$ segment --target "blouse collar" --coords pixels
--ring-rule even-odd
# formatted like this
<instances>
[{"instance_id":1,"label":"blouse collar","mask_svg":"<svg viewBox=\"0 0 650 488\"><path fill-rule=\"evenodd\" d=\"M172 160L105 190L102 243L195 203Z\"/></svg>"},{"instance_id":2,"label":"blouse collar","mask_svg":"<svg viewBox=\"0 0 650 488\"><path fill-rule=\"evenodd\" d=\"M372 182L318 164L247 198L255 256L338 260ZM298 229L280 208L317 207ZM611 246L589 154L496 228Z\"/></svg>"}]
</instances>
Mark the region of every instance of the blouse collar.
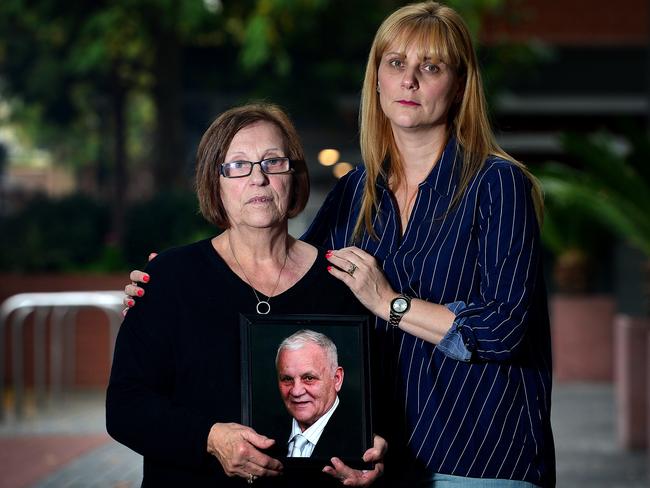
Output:
<instances>
[{"instance_id":1,"label":"blouse collar","mask_svg":"<svg viewBox=\"0 0 650 488\"><path fill-rule=\"evenodd\" d=\"M427 185L442 196L452 194L456 185L456 177L459 166L457 167L456 161L461 151L457 143L455 136L451 136L448 141L439 160L428 175L419 186ZM388 185L385 177L380 174L377 179L377 185L388 190ZM388 166L388 159L382 164L386 170Z\"/></svg>"}]
</instances>

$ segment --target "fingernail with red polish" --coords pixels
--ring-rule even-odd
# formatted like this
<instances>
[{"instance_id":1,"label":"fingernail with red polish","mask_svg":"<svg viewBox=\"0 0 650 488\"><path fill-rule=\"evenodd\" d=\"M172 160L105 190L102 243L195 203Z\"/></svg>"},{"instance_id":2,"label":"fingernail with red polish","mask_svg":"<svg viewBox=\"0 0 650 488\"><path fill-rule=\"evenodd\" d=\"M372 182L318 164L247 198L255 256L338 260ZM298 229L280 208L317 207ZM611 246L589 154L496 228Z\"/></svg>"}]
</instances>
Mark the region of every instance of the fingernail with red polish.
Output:
<instances>
[{"instance_id":1,"label":"fingernail with red polish","mask_svg":"<svg viewBox=\"0 0 650 488\"><path fill-rule=\"evenodd\" d=\"M142 290L138 290L137 293L137 295L141 297L142 295L143 297L144 291Z\"/></svg>"},{"instance_id":2,"label":"fingernail with red polish","mask_svg":"<svg viewBox=\"0 0 650 488\"><path fill-rule=\"evenodd\" d=\"M145 274L146 275L143 275L142 279L144 283L148 283L150 278L149 275Z\"/></svg>"},{"instance_id":3,"label":"fingernail with red polish","mask_svg":"<svg viewBox=\"0 0 650 488\"><path fill-rule=\"evenodd\" d=\"M333 252L332 250L328 250L325 254L325 257L328 258L332 256Z\"/></svg>"},{"instance_id":4,"label":"fingernail with red polish","mask_svg":"<svg viewBox=\"0 0 650 488\"><path fill-rule=\"evenodd\" d=\"M327 270L330 271L331 271L332 267L333 266L327 266Z\"/></svg>"},{"instance_id":5,"label":"fingernail with red polish","mask_svg":"<svg viewBox=\"0 0 650 488\"><path fill-rule=\"evenodd\" d=\"M128 306L131 307L133 307L135 303L134 300L129 300L128 302Z\"/></svg>"}]
</instances>

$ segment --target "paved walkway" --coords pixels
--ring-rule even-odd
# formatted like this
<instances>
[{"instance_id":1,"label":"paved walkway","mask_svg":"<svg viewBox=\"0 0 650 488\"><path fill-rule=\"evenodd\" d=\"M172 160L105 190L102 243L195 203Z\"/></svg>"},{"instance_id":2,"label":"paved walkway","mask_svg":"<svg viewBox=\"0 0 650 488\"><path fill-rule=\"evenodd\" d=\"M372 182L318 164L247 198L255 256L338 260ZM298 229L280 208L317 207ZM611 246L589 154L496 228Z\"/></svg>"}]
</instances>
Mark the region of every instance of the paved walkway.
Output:
<instances>
[{"instance_id":1,"label":"paved walkway","mask_svg":"<svg viewBox=\"0 0 650 488\"><path fill-rule=\"evenodd\" d=\"M140 486L142 471L140 456L112 440L105 432L103 392L70 394L60 405L52 406L38 415L34 411L28 412L22 421L10 418L0 425L0 488L47 487L78 487L127 488Z\"/></svg>"},{"instance_id":2,"label":"paved walkway","mask_svg":"<svg viewBox=\"0 0 650 488\"><path fill-rule=\"evenodd\" d=\"M14 488L33 487L37 488L66 487L130 488L139 486L141 478L141 457L110 439L105 433L102 393L72 395L67 402L38 415L33 412L20 422L10 418L0 425L0 488ZM629 452L620 450L615 443L613 391L611 385L593 384L565 384L554 386L553 420L557 449L558 488L638 488L650 486L647 463L650 458L646 452Z\"/></svg>"}]
</instances>

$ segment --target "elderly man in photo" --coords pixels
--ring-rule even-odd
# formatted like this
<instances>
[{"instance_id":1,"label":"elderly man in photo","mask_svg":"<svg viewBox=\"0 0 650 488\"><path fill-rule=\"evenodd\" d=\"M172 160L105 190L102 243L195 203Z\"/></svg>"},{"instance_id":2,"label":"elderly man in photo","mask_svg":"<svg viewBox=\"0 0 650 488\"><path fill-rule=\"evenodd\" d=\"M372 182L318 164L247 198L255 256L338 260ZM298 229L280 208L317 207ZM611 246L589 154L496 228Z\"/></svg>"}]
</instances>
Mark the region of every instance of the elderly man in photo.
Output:
<instances>
[{"instance_id":1,"label":"elderly man in photo","mask_svg":"<svg viewBox=\"0 0 650 488\"><path fill-rule=\"evenodd\" d=\"M282 341L277 351L276 362L279 390L287 410L292 417L292 428L288 438L287 457L328 457L334 455L341 456L344 448L340 439L345 440L343 433L350 425L344 413L340 415L338 394L343 383L344 371L338 364L337 347L326 335L310 330L300 330Z\"/></svg>"}]
</instances>

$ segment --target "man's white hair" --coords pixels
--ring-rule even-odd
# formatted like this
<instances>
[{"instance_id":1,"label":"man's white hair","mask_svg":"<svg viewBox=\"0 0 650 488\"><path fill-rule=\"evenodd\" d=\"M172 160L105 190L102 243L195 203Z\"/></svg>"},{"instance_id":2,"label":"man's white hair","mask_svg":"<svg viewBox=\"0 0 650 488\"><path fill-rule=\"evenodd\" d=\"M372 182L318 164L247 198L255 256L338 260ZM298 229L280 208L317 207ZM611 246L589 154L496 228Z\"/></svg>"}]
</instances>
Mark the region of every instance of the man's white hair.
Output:
<instances>
[{"instance_id":1,"label":"man's white hair","mask_svg":"<svg viewBox=\"0 0 650 488\"><path fill-rule=\"evenodd\" d=\"M285 339L280 343L276 355L276 370L278 366L280 354L283 349L294 351L299 349L308 344L315 344L323 349L333 372L338 368L338 357L337 348L333 341L326 335L309 329L301 329Z\"/></svg>"}]
</instances>

